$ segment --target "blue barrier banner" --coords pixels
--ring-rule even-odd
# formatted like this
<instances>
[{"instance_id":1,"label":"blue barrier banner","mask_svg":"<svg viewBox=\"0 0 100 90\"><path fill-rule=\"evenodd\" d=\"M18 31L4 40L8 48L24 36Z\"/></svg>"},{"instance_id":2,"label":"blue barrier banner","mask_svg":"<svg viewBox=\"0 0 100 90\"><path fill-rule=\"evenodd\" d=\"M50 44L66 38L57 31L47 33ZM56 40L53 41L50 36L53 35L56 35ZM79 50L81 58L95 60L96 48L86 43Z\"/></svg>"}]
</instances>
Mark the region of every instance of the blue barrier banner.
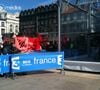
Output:
<instances>
[{"instance_id":1,"label":"blue barrier banner","mask_svg":"<svg viewBox=\"0 0 100 90\"><path fill-rule=\"evenodd\" d=\"M0 58L0 74L6 73L10 72L10 68L9 59L9 55L1 55Z\"/></svg>"},{"instance_id":2,"label":"blue barrier banner","mask_svg":"<svg viewBox=\"0 0 100 90\"><path fill-rule=\"evenodd\" d=\"M39 52L33 53L35 52L31 53L21 54L16 55L18 54L12 56L11 59L12 65L11 66L12 72L24 72L36 70L52 69L56 69L61 68L59 69L63 68L64 64L64 53L62 52Z\"/></svg>"}]
</instances>

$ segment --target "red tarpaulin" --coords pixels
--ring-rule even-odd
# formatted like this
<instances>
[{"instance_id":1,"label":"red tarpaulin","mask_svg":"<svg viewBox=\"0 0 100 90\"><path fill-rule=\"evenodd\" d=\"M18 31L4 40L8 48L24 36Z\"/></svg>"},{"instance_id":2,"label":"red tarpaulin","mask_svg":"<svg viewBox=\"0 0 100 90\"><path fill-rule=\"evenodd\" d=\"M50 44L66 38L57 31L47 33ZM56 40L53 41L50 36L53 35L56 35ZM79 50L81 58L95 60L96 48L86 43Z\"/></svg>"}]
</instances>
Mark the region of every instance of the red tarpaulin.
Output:
<instances>
[{"instance_id":1,"label":"red tarpaulin","mask_svg":"<svg viewBox=\"0 0 100 90\"><path fill-rule=\"evenodd\" d=\"M40 51L41 49L41 44L42 38L40 36L36 38L28 37L17 37L19 36L15 37L15 47L21 51L21 52L25 52L36 51Z\"/></svg>"}]
</instances>

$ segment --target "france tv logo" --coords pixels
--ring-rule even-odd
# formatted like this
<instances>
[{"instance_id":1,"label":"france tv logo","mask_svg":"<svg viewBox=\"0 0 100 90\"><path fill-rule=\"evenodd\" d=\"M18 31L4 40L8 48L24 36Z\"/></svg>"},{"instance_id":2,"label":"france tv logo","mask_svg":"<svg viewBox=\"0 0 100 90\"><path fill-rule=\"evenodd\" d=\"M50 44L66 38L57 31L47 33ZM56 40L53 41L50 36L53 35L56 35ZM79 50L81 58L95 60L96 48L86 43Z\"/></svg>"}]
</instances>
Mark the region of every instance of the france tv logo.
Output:
<instances>
[{"instance_id":1,"label":"france tv logo","mask_svg":"<svg viewBox=\"0 0 100 90\"><path fill-rule=\"evenodd\" d=\"M62 61L63 57L62 55L58 55L58 65L62 65Z\"/></svg>"},{"instance_id":2,"label":"france tv logo","mask_svg":"<svg viewBox=\"0 0 100 90\"><path fill-rule=\"evenodd\" d=\"M18 63L19 57L18 55L18 57L14 57L10 60L12 60L12 69L19 70L20 70L19 61Z\"/></svg>"}]
</instances>

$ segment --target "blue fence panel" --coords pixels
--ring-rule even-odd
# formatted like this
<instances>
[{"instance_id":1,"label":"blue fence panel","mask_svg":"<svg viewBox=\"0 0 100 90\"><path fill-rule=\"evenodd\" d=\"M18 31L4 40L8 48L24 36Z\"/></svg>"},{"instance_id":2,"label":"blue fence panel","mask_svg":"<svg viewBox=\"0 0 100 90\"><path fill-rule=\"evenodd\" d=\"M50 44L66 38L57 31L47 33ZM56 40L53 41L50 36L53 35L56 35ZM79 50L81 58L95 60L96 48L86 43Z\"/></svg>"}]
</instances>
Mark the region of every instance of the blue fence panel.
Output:
<instances>
[{"instance_id":1,"label":"blue fence panel","mask_svg":"<svg viewBox=\"0 0 100 90\"><path fill-rule=\"evenodd\" d=\"M12 68L12 72L24 72L36 70L52 69L56 68L54 69L63 68L64 64L64 53L62 52L31 52L33 53L20 54L16 55L18 54L14 55L12 55L11 59L12 65L11 70Z\"/></svg>"},{"instance_id":2,"label":"blue fence panel","mask_svg":"<svg viewBox=\"0 0 100 90\"><path fill-rule=\"evenodd\" d=\"M10 55L1 55L0 58L0 74L7 73L11 72L10 71L10 66L9 62L10 64L9 59Z\"/></svg>"}]
</instances>

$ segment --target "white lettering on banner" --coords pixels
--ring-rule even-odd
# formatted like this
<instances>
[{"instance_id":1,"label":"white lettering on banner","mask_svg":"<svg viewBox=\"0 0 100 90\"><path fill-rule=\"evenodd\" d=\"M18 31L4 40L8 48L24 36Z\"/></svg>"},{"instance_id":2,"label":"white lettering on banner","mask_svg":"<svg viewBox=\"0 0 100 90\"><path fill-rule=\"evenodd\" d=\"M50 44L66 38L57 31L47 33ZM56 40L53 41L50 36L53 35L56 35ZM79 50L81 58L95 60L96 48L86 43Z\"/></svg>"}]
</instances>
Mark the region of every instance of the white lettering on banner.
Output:
<instances>
[{"instance_id":1,"label":"white lettering on banner","mask_svg":"<svg viewBox=\"0 0 100 90\"><path fill-rule=\"evenodd\" d=\"M58 65L62 65L62 55L58 55Z\"/></svg>"},{"instance_id":2,"label":"white lettering on banner","mask_svg":"<svg viewBox=\"0 0 100 90\"><path fill-rule=\"evenodd\" d=\"M56 58L36 58L35 56L34 60L34 64L45 64L56 63Z\"/></svg>"},{"instance_id":3,"label":"white lettering on banner","mask_svg":"<svg viewBox=\"0 0 100 90\"><path fill-rule=\"evenodd\" d=\"M1 71L1 58L0 60L0 73Z\"/></svg>"},{"instance_id":4,"label":"white lettering on banner","mask_svg":"<svg viewBox=\"0 0 100 90\"><path fill-rule=\"evenodd\" d=\"M22 66L31 66L32 64L31 60L25 60L22 62Z\"/></svg>"},{"instance_id":5,"label":"white lettering on banner","mask_svg":"<svg viewBox=\"0 0 100 90\"><path fill-rule=\"evenodd\" d=\"M5 58L4 60L3 64L4 62L4 67L9 66L9 60L8 62Z\"/></svg>"},{"instance_id":6,"label":"white lettering on banner","mask_svg":"<svg viewBox=\"0 0 100 90\"><path fill-rule=\"evenodd\" d=\"M12 60L12 69L20 70L20 67L17 62L18 62L19 58L20 57L13 57Z\"/></svg>"}]
</instances>

